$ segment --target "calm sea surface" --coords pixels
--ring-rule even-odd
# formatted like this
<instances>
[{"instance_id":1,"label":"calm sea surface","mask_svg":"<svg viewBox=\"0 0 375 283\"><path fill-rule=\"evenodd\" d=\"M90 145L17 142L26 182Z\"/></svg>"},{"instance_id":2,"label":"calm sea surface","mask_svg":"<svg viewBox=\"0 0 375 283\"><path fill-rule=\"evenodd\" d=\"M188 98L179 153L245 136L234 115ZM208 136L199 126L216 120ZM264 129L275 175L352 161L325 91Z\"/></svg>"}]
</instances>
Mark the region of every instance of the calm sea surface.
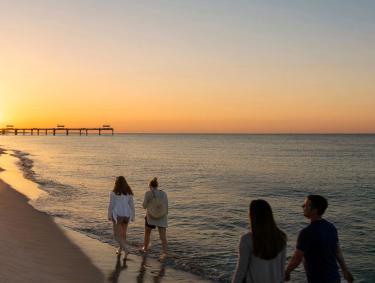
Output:
<instances>
[{"instance_id":1,"label":"calm sea surface","mask_svg":"<svg viewBox=\"0 0 375 283\"><path fill-rule=\"evenodd\" d=\"M308 223L303 217L301 205L306 195L312 193L322 194L328 198L330 205L325 216L337 226L346 261L358 282L375 282L375 135L144 135L128 134L111 136L0 136L0 147L16 150L26 177L38 183L49 195L34 201L33 206L56 217L59 223L105 242L113 244L111 225L107 220L108 197L117 175L124 175L135 193L136 209L136 222L129 227L129 238L135 252L142 243L145 212L141 206L144 193L148 188L148 180L155 176L159 178L161 189L167 191L170 203L168 235L170 250L174 257L168 264L176 268L188 271L216 281L228 282L233 272L237 257L237 248L239 237L248 227L247 215L249 202L254 199L263 198L270 202L279 226L289 235L288 255L292 254L298 231ZM158 237L154 231L152 251L155 257L161 252ZM295 282L304 282L301 268L292 274Z\"/></svg>"}]
</instances>

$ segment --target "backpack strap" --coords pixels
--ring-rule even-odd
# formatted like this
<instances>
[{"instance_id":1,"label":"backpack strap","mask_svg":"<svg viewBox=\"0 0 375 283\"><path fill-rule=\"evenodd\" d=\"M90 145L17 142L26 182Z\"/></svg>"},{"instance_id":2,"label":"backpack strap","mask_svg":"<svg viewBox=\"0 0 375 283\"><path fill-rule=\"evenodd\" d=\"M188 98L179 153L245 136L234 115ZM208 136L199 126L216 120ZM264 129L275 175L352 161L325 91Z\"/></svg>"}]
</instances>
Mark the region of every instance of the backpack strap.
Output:
<instances>
[{"instance_id":1,"label":"backpack strap","mask_svg":"<svg viewBox=\"0 0 375 283\"><path fill-rule=\"evenodd\" d=\"M152 195L153 193L153 198L157 198L155 194L154 189L151 189Z\"/></svg>"}]
</instances>

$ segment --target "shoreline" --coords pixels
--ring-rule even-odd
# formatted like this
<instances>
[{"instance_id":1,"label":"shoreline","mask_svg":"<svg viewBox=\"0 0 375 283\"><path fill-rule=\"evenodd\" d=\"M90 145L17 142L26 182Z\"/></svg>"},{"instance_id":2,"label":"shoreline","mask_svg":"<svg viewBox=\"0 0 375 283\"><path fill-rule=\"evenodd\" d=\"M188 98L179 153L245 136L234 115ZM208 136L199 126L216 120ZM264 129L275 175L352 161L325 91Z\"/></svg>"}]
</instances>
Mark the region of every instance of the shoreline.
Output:
<instances>
[{"instance_id":1,"label":"shoreline","mask_svg":"<svg viewBox=\"0 0 375 283\"><path fill-rule=\"evenodd\" d=\"M62 231L50 216L35 209L28 203L28 199L20 193L14 190L0 179L0 228L2 232L0 236L1 246L0 259L2 264L0 266L0 282L24 282L28 281L35 282L103 282L103 275L99 269L93 265L88 257L82 252L78 246L66 238Z\"/></svg>"},{"instance_id":2,"label":"shoreline","mask_svg":"<svg viewBox=\"0 0 375 283\"><path fill-rule=\"evenodd\" d=\"M21 171L6 151L0 149L1 168L0 173L0 230L4 231L0 237L2 244L0 255L1 262L0 269L0 282L23 282L28 280L34 282L152 282L211 282L202 279L190 273L173 269L151 258L130 254L127 260L119 259L115 254L115 248L108 244L104 243L56 223L53 217L34 208L29 201L47 193L38 188L37 184L24 178Z\"/></svg>"}]
</instances>

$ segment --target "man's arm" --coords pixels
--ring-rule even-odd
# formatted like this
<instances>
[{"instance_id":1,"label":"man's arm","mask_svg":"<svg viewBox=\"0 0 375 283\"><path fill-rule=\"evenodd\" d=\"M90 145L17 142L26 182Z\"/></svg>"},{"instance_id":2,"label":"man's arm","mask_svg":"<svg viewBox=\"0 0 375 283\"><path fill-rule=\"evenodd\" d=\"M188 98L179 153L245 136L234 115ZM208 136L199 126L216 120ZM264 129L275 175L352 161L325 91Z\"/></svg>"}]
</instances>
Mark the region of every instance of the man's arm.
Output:
<instances>
[{"instance_id":1,"label":"man's arm","mask_svg":"<svg viewBox=\"0 0 375 283\"><path fill-rule=\"evenodd\" d=\"M290 274L295 268L299 266L299 265L302 261L304 256L304 252L298 249L296 249L285 271L285 281L289 281L290 279Z\"/></svg>"},{"instance_id":2,"label":"man's arm","mask_svg":"<svg viewBox=\"0 0 375 283\"><path fill-rule=\"evenodd\" d=\"M346 265L341 249L339 244L337 244L336 255L337 260L340 266L344 276L345 280L350 283L354 281L354 279L352 275L349 271Z\"/></svg>"}]
</instances>

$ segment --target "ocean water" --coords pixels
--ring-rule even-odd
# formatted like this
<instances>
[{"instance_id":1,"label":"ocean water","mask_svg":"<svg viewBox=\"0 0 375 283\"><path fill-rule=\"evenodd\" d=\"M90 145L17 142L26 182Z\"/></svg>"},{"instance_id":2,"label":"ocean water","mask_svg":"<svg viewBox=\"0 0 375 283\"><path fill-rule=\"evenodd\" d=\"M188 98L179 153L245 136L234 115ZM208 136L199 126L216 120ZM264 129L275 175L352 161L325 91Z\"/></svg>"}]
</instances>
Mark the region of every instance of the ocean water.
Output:
<instances>
[{"instance_id":1,"label":"ocean water","mask_svg":"<svg viewBox=\"0 0 375 283\"><path fill-rule=\"evenodd\" d=\"M169 227L167 231L170 251L173 257L167 264L218 282L229 282L236 264L238 240L241 234L248 230L248 207L251 200L261 198L265 199L271 204L278 226L288 234L288 255L292 255L298 233L309 222L303 217L301 205L305 196L311 193L322 194L328 198L330 204L325 217L336 225L347 264L358 282L375 282L375 141L375 135L176 135L120 134L110 136L0 136L0 147L14 151L25 176L38 184L48 194L32 202L35 207L52 215L63 225L104 242L114 244L110 223L107 219L108 196L113 187L116 175L124 175L134 191L136 206L136 222L129 227L128 235L134 254L142 244L145 212L141 205L149 179L157 175L160 187L168 193L169 203ZM156 230L152 237L152 256L157 257L161 249ZM292 282L303 282L304 274L301 267L292 274Z\"/></svg>"}]
</instances>

